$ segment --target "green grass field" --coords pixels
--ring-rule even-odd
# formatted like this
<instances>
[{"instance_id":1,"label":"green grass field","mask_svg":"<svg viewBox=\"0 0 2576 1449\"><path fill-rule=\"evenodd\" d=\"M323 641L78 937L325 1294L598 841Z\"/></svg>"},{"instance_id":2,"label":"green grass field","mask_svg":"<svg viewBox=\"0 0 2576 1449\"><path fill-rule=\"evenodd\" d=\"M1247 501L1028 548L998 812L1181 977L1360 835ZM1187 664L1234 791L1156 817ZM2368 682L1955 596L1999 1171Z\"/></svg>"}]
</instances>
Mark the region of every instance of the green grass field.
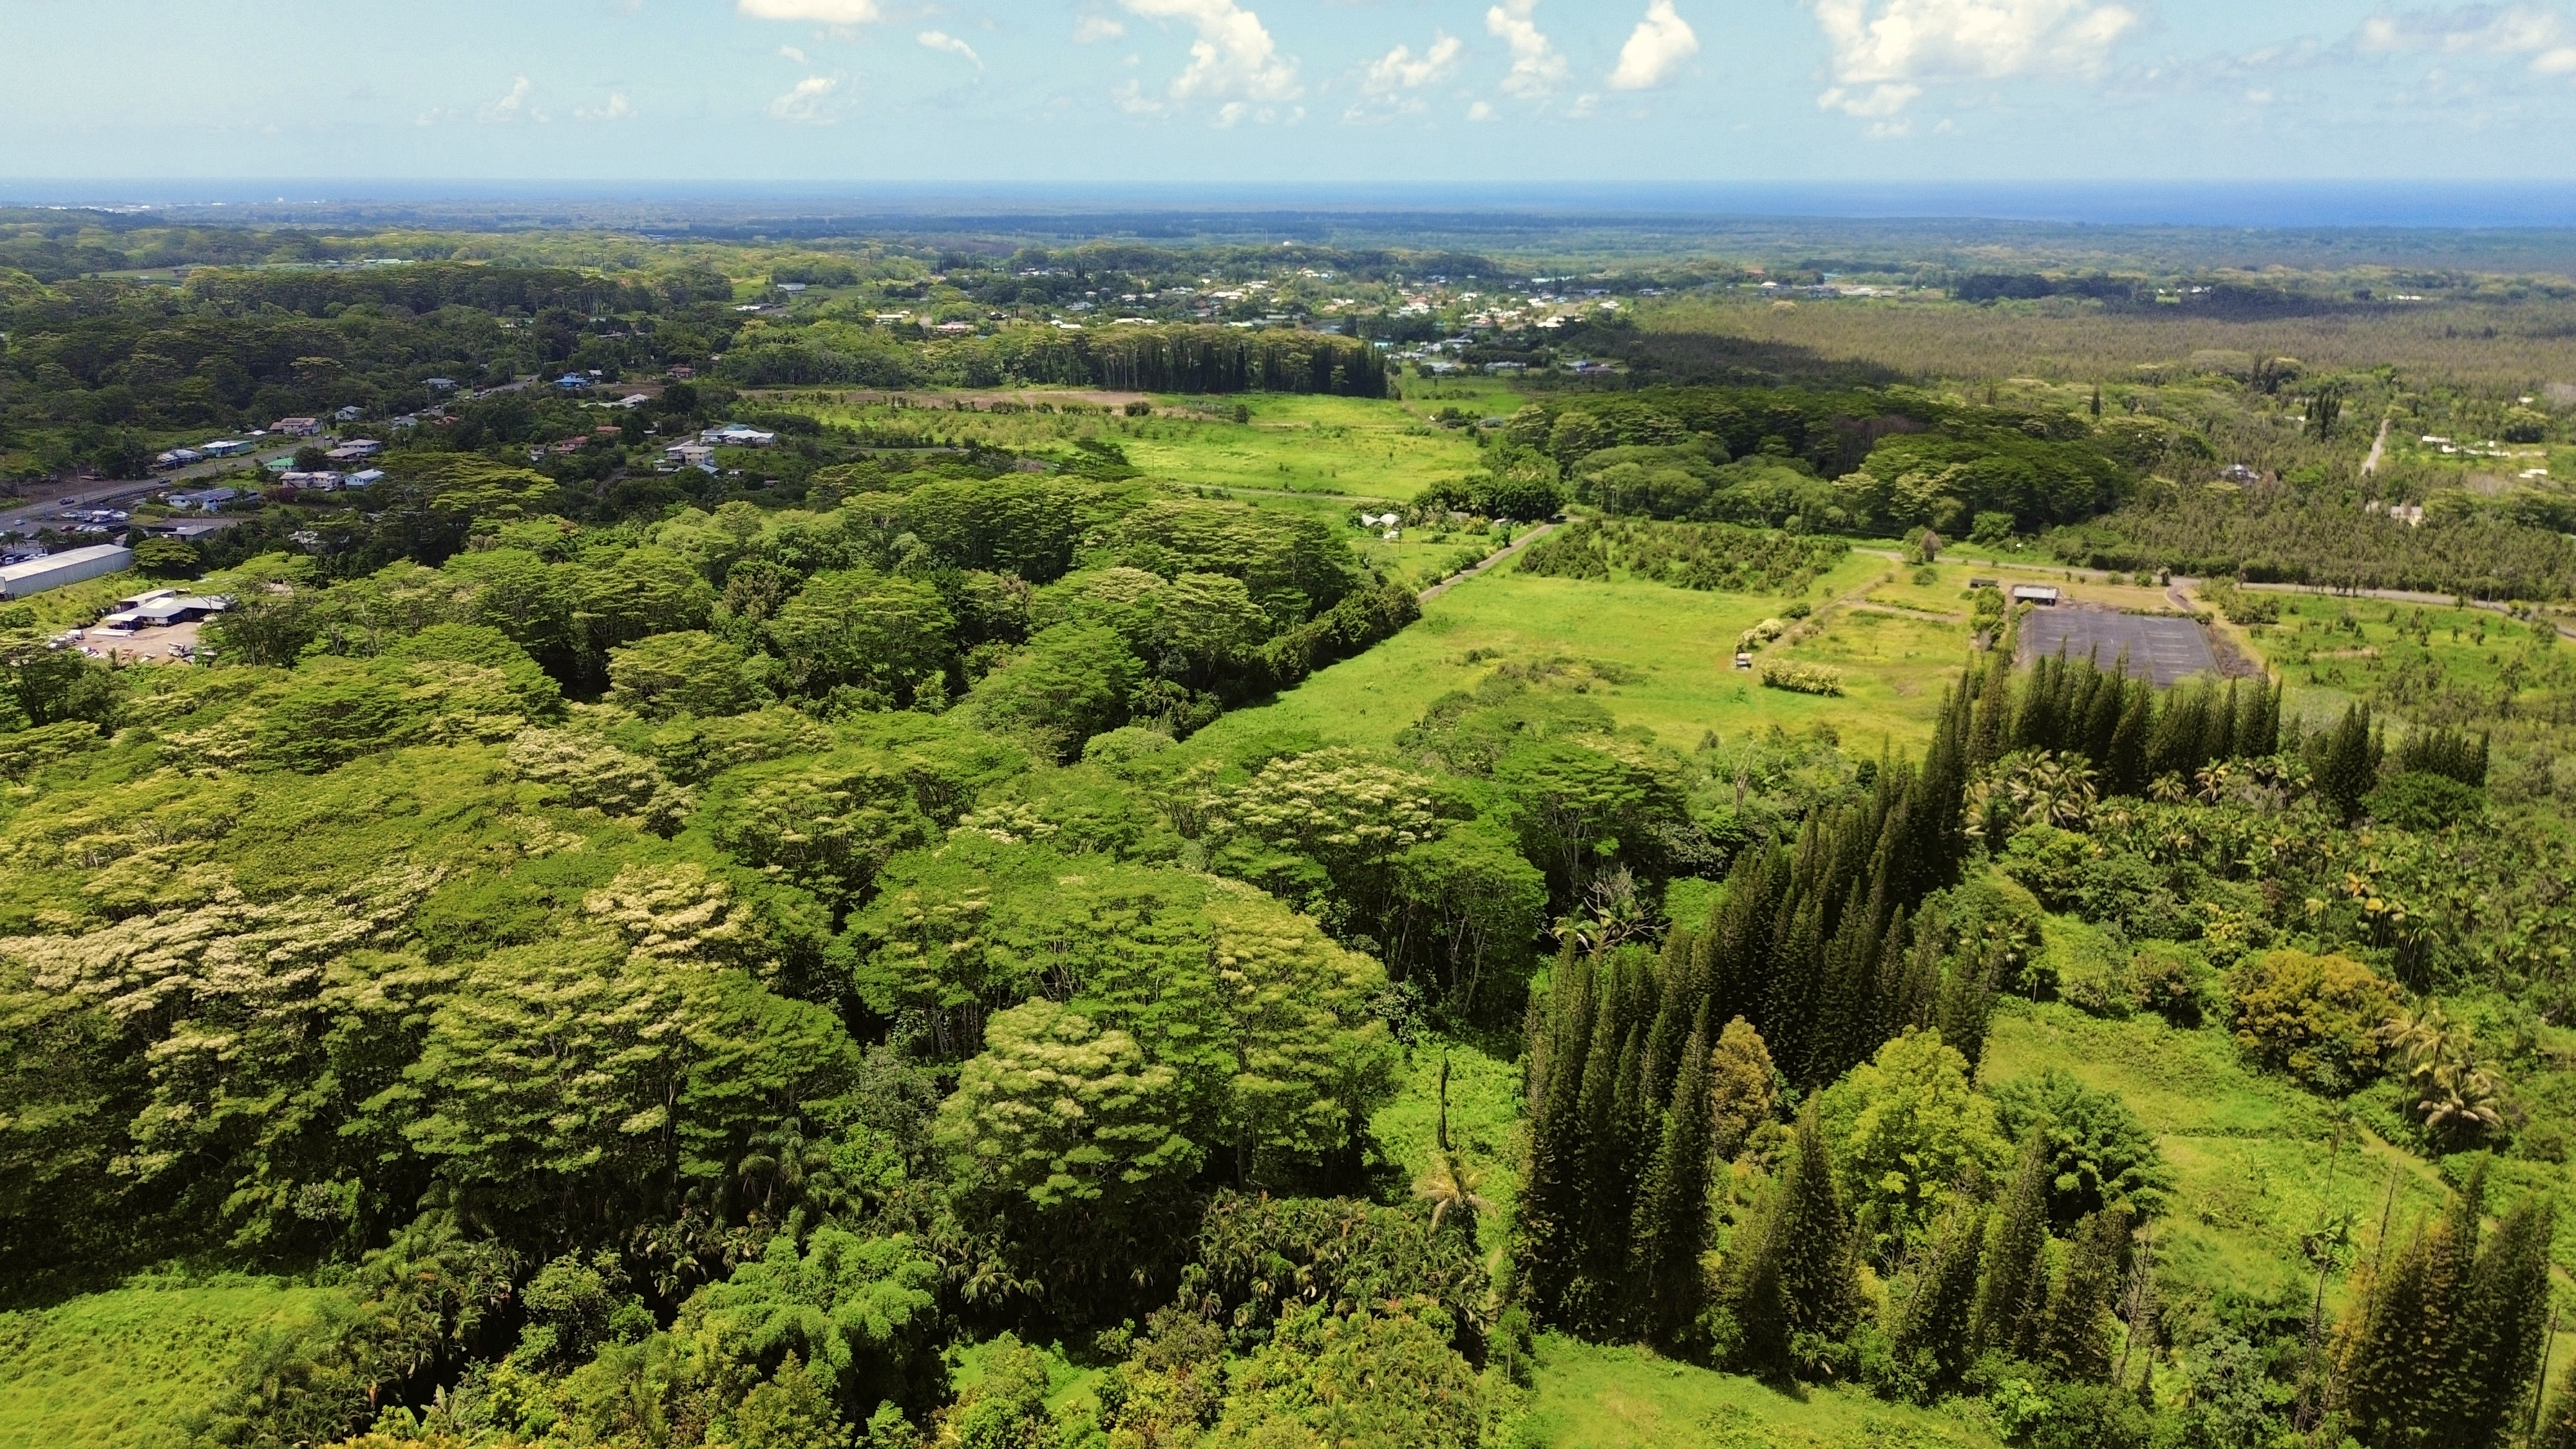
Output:
<instances>
[{"instance_id":1,"label":"green grass field","mask_svg":"<svg viewBox=\"0 0 2576 1449\"><path fill-rule=\"evenodd\" d=\"M1325 495L1348 500L1408 501L1431 483L1460 477L1482 465L1473 431L1439 427L1430 420L1443 406L1478 410L1470 403L1382 400L1300 395L1266 395L1241 401L1251 411L1248 423L1231 421L1235 398L1156 397L1157 415L1140 419L1099 412L982 412L956 406L965 395L909 391L907 408L853 400L860 395L803 391L769 396L767 403L834 423L922 428L948 440L973 438L1012 448L1044 449L1091 437L1115 444L1148 476L1201 487ZM978 391L976 400L1002 395Z\"/></svg>"},{"instance_id":2,"label":"green grass field","mask_svg":"<svg viewBox=\"0 0 2576 1449\"><path fill-rule=\"evenodd\" d=\"M2433 703L2438 690L2455 690L2484 701L2576 686L2576 653L2547 626L2536 627L2483 610L2265 591L2253 596L2261 603L2279 605L2279 622L2237 627L2235 632L2274 667L2288 686L2290 712L2314 725L2328 725L2350 700L2378 695L2401 719L2416 706Z\"/></svg>"},{"instance_id":3,"label":"green grass field","mask_svg":"<svg viewBox=\"0 0 2576 1449\"><path fill-rule=\"evenodd\" d=\"M1860 1392L1818 1387L1802 1388L1795 1397L1749 1378L1722 1374L1667 1360L1635 1347L1594 1345L1550 1333L1539 1338L1533 1399L1520 1428L1522 1444L1558 1449L1858 1449L1980 1449L2002 1443L1988 1428L1966 1417L1967 1409L1925 1410L1884 1402Z\"/></svg>"},{"instance_id":4,"label":"green grass field","mask_svg":"<svg viewBox=\"0 0 2576 1449\"><path fill-rule=\"evenodd\" d=\"M1508 563L1431 601L1418 624L1356 658L1334 666L1269 705L1229 715L1210 728L1219 739L1298 729L1348 744L1384 749L1440 695L1470 687L1501 661L1563 658L1589 663L1608 680L1603 700L1624 725L1643 725L1668 745L1688 751L1710 730L1726 738L1778 724L1794 733L1831 723L1850 749L1919 749L1930 737L1944 686L1957 676L1966 659L1967 627L1832 603L1818 610L1822 626L1812 638L1776 646L1783 657L1831 664L1844 671L1846 694L1836 699L1765 689L1731 663L1739 636L1792 601L1778 598L1681 590L1654 584L1531 578ZM1810 591L1812 601L1838 601L1885 589L1888 561L1857 553Z\"/></svg>"},{"instance_id":5,"label":"green grass field","mask_svg":"<svg viewBox=\"0 0 2576 1449\"><path fill-rule=\"evenodd\" d=\"M192 1443L207 1416L234 1386L233 1374L251 1348L265 1340L300 1335L318 1326L341 1297L335 1290L288 1286L267 1278L229 1277L167 1286L141 1281L122 1289L82 1296L49 1309L0 1315L0 1449L174 1449Z\"/></svg>"},{"instance_id":6,"label":"green grass field","mask_svg":"<svg viewBox=\"0 0 2576 1449\"><path fill-rule=\"evenodd\" d=\"M1436 1154L1440 1068L1445 1058L1450 1068L1448 1095L1451 1146L1475 1176L1474 1190L1493 1205L1477 1219L1479 1246L1490 1252L1504 1247L1519 1183L1517 1165L1525 1148L1520 1132L1522 1067L1518 1062L1499 1059L1467 1043L1430 1035L1408 1049L1396 1097L1370 1120L1372 1137L1409 1184L1419 1181Z\"/></svg>"}]
</instances>

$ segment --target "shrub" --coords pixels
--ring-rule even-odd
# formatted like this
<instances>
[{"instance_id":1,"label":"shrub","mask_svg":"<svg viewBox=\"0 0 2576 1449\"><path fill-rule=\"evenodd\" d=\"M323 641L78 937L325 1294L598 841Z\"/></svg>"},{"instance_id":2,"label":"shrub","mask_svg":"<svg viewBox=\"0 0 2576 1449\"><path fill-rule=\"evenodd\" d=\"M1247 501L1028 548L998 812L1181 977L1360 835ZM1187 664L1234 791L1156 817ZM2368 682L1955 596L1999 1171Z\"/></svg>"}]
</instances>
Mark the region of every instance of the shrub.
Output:
<instances>
[{"instance_id":1,"label":"shrub","mask_svg":"<svg viewBox=\"0 0 2576 1449\"><path fill-rule=\"evenodd\" d=\"M2230 972L2231 1028L2241 1048L2265 1066L2288 1073L2318 1090L2340 1094L2377 1076L2382 1064L2381 1028L2398 1012L2398 990L2363 964L2339 955L2318 956L2283 948L2252 959Z\"/></svg>"},{"instance_id":2,"label":"shrub","mask_svg":"<svg viewBox=\"0 0 2576 1449\"><path fill-rule=\"evenodd\" d=\"M2430 833L2455 825L2474 823L2484 813L2484 792L2442 774L2414 770L2389 778L2364 798L2364 810L2376 821L2411 831Z\"/></svg>"},{"instance_id":3,"label":"shrub","mask_svg":"<svg viewBox=\"0 0 2576 1449\"><path fill-rule=\"evenodd\" d=\"M1758 672L1763 687L1810 695L1839 696L1844 692L1841 672L1829 666L1789 661L1764 662Z\"/></svg>"},{"instance_id":4,"label":"shrub","mask_svg":"<svg viewBox=\"0 0 2576 1449\"><path fill-rule=\"evenodd\" d=\"M1778 618L1767 618L1746 630L1738 637L1737 648L1741 651L1749 651L1771 642L1787 632L1789 625L1785 620Z\"/></svg>"},{"instance_id":5,"label":"shrub","mask_svg":"<svg viewBox=\"0 0 2576 1449\"><path fill-rule=\"evenodd\" d=\"M2118 1205L2144 1217L2159 1209L2170 1184L2153 1134L2116 1094L2087 1087L2054 1067L2038 1077L2009 1081L1993 1090L1999 1127L2007 1140L2023 1140L2035 1126L2040 1129L2050 1161L2049 1219L2060 1234L2069 1233L2083 1216Z\"/></svg>"},{"instance_id":6,"label":"shrub","mask_svg":"<svg viewBox=\"0 0 2576 1449\"><path fill-rule=\"evenodd\" d=\"M2150 941L2141 946L2132 958L2131 975L2138 1009L2161 1016L2177 1028L2190 1029L2200 1026L2204 1016L2203 997L2211 976L2207 962L2195 950L2168 942Z\"/></svg>"},{"instance_id":7,"label":"shrub","mask_svg":"<svg viewBox=\"0 0 2576 1449\"><path fill-rule=\"evenodd\" d=\"M2081 834L2048 825L2030 825L2016 833L1997 861L1999 868L2026 887L2049 909L2075 913L2088 922L2113 924L2134 937L2185 939L2198 935L2200 925L2149 860L2133 851L2102 845Z\"/></svg>"}]
</instances>

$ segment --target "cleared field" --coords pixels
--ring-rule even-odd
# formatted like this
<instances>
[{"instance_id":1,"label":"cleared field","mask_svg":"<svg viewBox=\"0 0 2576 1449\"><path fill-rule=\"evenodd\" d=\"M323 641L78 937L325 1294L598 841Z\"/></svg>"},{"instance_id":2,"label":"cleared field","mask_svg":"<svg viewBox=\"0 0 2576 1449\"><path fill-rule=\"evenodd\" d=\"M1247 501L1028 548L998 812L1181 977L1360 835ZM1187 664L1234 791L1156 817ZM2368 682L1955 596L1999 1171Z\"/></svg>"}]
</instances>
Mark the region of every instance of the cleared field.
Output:
<instances>
[{"instance_id":1,"label":"cleared field","mask_svg":"<svg viewBox=\"0 0 2576 1449\"><path fill-rule=\"evenodd\" d=\"M1521 1442L1557 1449L1830 1449L1859 1446L1913 1449L1989 1449L2003 1441L1971 1417L1980 1406L1964 1402L1929 1411L1891 1403L1838 1387L1803 1387L1793 1395L1745 1377L1722 1374L1664 1359L1642 1348L1593 1345L1551 1333L1539 1339L1532 1405L1521 1427Z\"/></svg>"},{"instance_id":2,"label":"cleared field","mask_svg":"<svg viewBox=\"0 0 2576 1449\"><path fill-rule=\"evenodd\" d=\"M1155 396L1156 415L1138 418L1097 411L986 411L1001 394L909 391L901 408L861 393L798 391L764 396L767 404L837 423L923 430L950 442L974 438L1002 447L1042 450L1089 438L1114 443L1146 474L1195 486L1403 502L1434 482L1458 478L1482 465L1474 430L1438 426L1432 415L1450 406L1483 416L1483 401L1405 401L1276 394L1240 398ZM1031 392L1022 406L1073 399L1062 392ZM1238 404L1248 410L1248 422L1231 420ZM1518 404L1506 395L1493 405Z\"/></svg>"},{"instance_id":3,"label":"cleared field","mask_svg":"<svg viewBox=\"0 0 2576 1449\"><path fill-rule=\"evenodd\" d=\"M1726 737L1777 725L1796 733L1825 722L1840 731L1848 748L1918 749L1929 739L1943 688L1965 662L1965 626L1836 606L1823 610L1818 634L1778 650L1784 657L1842 667L1848 693L1833 699L1765 689L1731 665L1739 635L1756 623L1779 614L1787 599L1685 591L1654 584L1588 582L1524 576L1506 565L1447 592L1425 607L1423 620L1394 638L1319 674L1267 706L1232 713L1209 728L1219 739L1288 730L1383 749L1444 693L1468 688L1503 661L1563 658L1589 663L1607 679L1604 702L1624 725L1644 726L1665 743L1687 751L1709 730ZM1858 554L1821 581L1816 594L1829 600L1855 596L1882 580L1889 566L1877 557Z\"/></svg>"},{"instance_id":4,"label":"cleared field","mask_svg":"<svg viewBox=\"0 0 2576 1449\"><path fill-rule=\"evenodd\" d=\"M1998 1015L1980 1076L1990 1085L2058 1068L2093 1088L2116 1092L2156 1135L2175 1180L2169 1211L2152 1229L2169 1296L2178 1285L2203 1302L2302 1302L2315 1285L2315 1268L2302 1249L2302 1237L2344 1213L2365 1245L2375 1240L2379 1215L2388 1210L2395 1234L2439 1216L2447 1192L2438 1169L2353 1125L2328 1186L2336 1116L2331 1103L2248 1067L2222 1028L2179 1031L2156 1019L2098 1020L2062 1005L2020 1003ZM2500 1162L2492 1209L2507 1207L2526 1190L2521 1173ZM2346 1279L2339 1273L2329 1288L2329 1304L2338 1302ZM2572 1256L2562 1234L2561 1264Z\"/></svg>"},{"instance_id":5,"label":"cleared field","mask_svg":"<svg viewBox=\"0 0 2576 1449\"><path fill-rule=\"evenodd\" d=\"M234 1277L182 1285L138 1286L82 1296L50 1309L0 1315L0 1446L13 1449L59 1446L172 1449L198 1442L210 1414L236 1386L255 1350L292 1341L322 1325L347 1300L335 1290L284 1285L276 1280Z\"/></svg>"}]
</instances>

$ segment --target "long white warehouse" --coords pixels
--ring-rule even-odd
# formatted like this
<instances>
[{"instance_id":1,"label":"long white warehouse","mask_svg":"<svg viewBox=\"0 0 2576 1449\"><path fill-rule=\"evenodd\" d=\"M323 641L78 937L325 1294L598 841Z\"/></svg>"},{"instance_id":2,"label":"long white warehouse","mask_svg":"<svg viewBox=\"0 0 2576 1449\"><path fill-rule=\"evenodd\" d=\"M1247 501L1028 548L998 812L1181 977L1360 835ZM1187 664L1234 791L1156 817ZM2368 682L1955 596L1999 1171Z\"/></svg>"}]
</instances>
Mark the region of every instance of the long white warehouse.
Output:
<instances>
[{"instance_id":1,"label":"long white warehouse","mask_svg":"<svg viewBox=\"0 0 2576 1449\"><path fill-rule=\"evenodd\" d=\"M67 551L0 568L0 598L13 599L133 568L134 551L120 545L97 545Z\"/></svg>"}]
</instances>

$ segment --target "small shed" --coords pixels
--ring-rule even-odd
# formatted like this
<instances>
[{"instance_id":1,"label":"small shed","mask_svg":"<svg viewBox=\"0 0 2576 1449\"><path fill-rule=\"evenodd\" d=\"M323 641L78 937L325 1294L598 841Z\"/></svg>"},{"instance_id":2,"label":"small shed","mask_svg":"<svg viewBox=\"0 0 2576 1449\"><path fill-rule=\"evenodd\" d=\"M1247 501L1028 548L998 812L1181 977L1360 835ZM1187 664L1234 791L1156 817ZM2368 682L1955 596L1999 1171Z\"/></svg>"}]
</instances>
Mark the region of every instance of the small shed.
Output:
<instances>
[{"instance_id":1,"label":"small shed","mask_svg":"<svg viewBox=\"0 0 2576 1449\"><path fill-rule=\"evenodd\" d=\"M2013 586L2008 597L2015 603L2026 603L2044 607L2054 607L2061 602L2061 590L2055 586L2025 584Z\"/></svg>"}]
</instances>

